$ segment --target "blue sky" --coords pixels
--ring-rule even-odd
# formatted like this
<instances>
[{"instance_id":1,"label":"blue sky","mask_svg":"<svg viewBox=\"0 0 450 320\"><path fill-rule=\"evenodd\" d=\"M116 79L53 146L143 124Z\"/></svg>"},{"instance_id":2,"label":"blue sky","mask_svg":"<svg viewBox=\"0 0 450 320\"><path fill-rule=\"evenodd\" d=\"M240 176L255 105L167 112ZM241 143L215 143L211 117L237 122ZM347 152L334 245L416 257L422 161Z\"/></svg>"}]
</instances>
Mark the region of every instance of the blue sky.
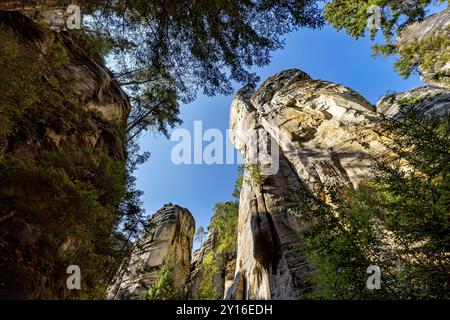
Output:
<instances>
[{"instance_id":1,"label":"blue sky","mask_svg":"<svg viewBox=\"0 0 450 320\"><path fill-rule=\"evenodd\" d=\"M306 72L315 79L321 79L342 84L353 89L361 94L373 104L389 91L402 92L423 84L416 75L406 80L400 77L393 68L394 58L371 58L371 41L367 39L354 40L343 31L339 32L328 26L320 30L302 29L287 36L284 49L273 53L270 65L253 69L263 81L272 75L285 69L296 68ZM143 151L149 151L152 157L136 171L137 187L144 192L143 201L147 214L151 215L168 202L180 205L189 209L195 218L197 227L201 225L206 228L209 223L215 203L232 200L231 194L237 175L238 164L232 165L174 165L171 160L171 150L177 144L162 136L147 132L141 136L139 142ZM204 131L210 128L217 128L225 135L229 122L229 110L233 96L224 96L208 97L200 95L195 102L181 106L181 118L185 122L176 128L188 129L193 136L194 121L202 121Z\"/></svg>"}]
</instances>

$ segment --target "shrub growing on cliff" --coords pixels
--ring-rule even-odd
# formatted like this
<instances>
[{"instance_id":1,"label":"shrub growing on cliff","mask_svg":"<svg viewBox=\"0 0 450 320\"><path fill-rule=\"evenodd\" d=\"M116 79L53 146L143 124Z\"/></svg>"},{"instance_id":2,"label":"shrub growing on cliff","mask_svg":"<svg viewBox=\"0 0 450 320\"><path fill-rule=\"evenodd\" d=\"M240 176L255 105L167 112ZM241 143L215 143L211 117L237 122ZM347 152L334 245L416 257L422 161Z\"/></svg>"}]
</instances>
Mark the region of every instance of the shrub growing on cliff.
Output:
<instances>
[{"instance_id":1,"label":"shrub growing on cliff","mask_svg":"<svg viewBox=\"0 0 450 320\"><path fill-rule=\"evenodd\" d=\"M204 238L207 234L204 229L203 226L200 226L196 231L194 235L194 240L200 242L200 245L204 244L203 243Z\"/></svg>"},{"instance_id":2,"label":"shrub growing on cliff","mask_svg":"<svg viewBox=\"0 0 450 320\"><path fill-rule=\"evenodd\" d=\"M355 38L364 37L367 31L368 21L372 14L369 9L372 6L376 6L381 9L380 25L369 32L373 41L380 28L382 32L387 44L391 43L397 33L406 26L411 23L422 20L426 15L428 6L434 1L430 0L414 0L410 2L393 0L332 0L326 4L324 13L325 19L329 21L333 27L339 30L344 29L350 35ZM437 0L438 4L448 2L447 0Z\"/></svg>"},{"instance_id":3,"label":"shrub growing on cliff","mask_svg":"<svg viewBox=\"0 0 450 320\"><path fill-rule=\"evenodd\" d=\"M426 81L442 81L443 84L450 86L450 75L447 73L439 74L438 70L443 70L445 66L450 60L450 40L449 36L450 30L450 26L446 30L436 34L428 36L420 40L400 47L398 51L400 58L396 61L395 66L398 71L403 77L407 78L413 73L420 74L420 71L427 75L433 75L433 78L427 78Z\"/></svg>"},{"instance_id":4,"label":"shrub growing on cliff","mask_svg":"<svg viewBox=\"0 0 450 320\"><path fill-rule=\"evenodd\" d=\"M138 155L128 143L128 162L124 163L124 126L105 120L100 113L81 106L70 82L60 81L59 72L70 56L62 35L40 28L28 19L16 13L1 12L0 33L2 44L0 51L0 64L7 80L0 82L0 200L0 270L1 296L6 298L104 298L105 289L125 254L127 249L141 227L142 210L131 174L135 166L145 158ZM81 290L68 290L65 282L67 278L66 268L72 264L80 265L82 275ZM36 37L42 40L45 52L31 40ZM97 139L95 147L90 146L91 138Z\"/></svg>"},{"instance_id":5,"label":"shrub growing on cliff","mask_svg":"<svg viewBox=\"0 0 450 320\"><path fill-rule=\"evenodd\" d=\"M220 255L223 255L225 260L227 260L231 257L235 256L237 249L237 234L238 220L239 202L226 202L224 203L216 203L214 210L214 214L209 228L215 231L217 234L219 244L217 250Z\"/></svg>"},{"instance_id":6,"label":"shrub growing on cliff","mask_svg":"<svg viewBox=\"0 0 450 320\"><path fill-rule=\"evenodd\" d=\"M215 233L216 240L216 244L215 248L208 252L203 259L201 267L201 280L199 285L197 299L221 299L223 292L218 292L217 288L221 286L217 282L224 282L223 273L226 269L229 262L235 258L237 250L237 231L239 204L238 202L226 202L224 203L217 203L214 209L214 213L209 227L210 231Z\"/></svg>"},{"instance_id":7,"label":"shrub growing on cliff","mask_svg":"<svg viewBox=\"0 0 450 320\"><path fill-rule=\"evenodd\" d=\"M308 257L315 265L317 270L313 277L317 289L310 297L317 298L348 299L369 298L449 298L450 250L450 134L450 114L444 117L430 118L419 116L412 111L407 111L402 121L387 120L387 128L391 131L393 140L392 150L401 157L396 161L377 161L374 179L360 186L356 190L344 189L328 191L333 202L329 204L321 202L316 196L305 190L298 191L297 196L300 201L299 214L303 215L305 222L313 223L312 227L302 232ZM364 287L367 277L366 268L371 265L377 265L381 268L382 290L369 290ZM403 161L408 161L411 170L405 169Z\"/></svg>"},{"instance_id":8,"label":"shrub growing on cliff","mask_svg":"<svg viewBox=\"0 0 450 320\"><path fill-rule=\"evenodd\" d=\"M216 286L218 285L215 280L216 280L219 275L220 278L221 267L222 267L221 263L217 258L215 251L210 251L204 256L201 267L201 278L196 299L203 300L216 300L221 298L221 292L217 292Z\"/></svg>"},{"instance_id":9,"label":"shrub growing on cliff","mask_svg":"<svg viewBox=\"0 0 450 320\"><path fill-rule=\"evenodd\" d=\"M173 265L172 261L170 257L168 257L157 272L155 283L153 285L148 291L146 299L151 300L174 300L182 297L178 289L174 288L173 269Z\"/></svg>"},{"instance_id":10,"label":"shrub growing on cliff","mask_svg":"<svg viewBox=\"0 0 450 320\"><path fill-rule=\"evenodd\" d=\"M247 178L252 185L255 186L260 186L267 178L267 176L262 173L262 169L260 164L253 163L249 163L244 165L239 168L239 171L242 172L242 178L238 176L237 184L240 184L239 189L242 185L243 179ZM239 180L241 179L242 181Z\"/></svg>"}]
</instances>

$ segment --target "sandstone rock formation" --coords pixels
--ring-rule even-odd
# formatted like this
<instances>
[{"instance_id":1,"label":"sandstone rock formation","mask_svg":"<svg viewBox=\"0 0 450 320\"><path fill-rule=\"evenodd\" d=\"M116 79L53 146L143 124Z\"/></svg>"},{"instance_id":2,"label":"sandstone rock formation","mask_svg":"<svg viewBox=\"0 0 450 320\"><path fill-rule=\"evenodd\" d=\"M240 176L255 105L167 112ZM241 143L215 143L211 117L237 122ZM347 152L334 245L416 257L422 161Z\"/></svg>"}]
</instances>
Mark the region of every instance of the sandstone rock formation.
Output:
<instances>
[{"instance_id":1,"label":"sandstone rock formation","mask_svg":"<svg viewBox=\"0 0 450 320\"><path fill-rule=\"evenodd\" d=\"M227 294L227 298L260 299L300 299L311 289L307 278L313 267L303 257L300 247L299 231L309 226L299 224L298 218L292 211L293 202L290 195L293 189L301 187L319 191L326 185L347 185L356 186L370 175L371 159L389 156L388 138L384 136L377 120L379 116L375 107L354 91L343 86L325 81L311 79L309 75L298 70L287 70L273 76L264 82L258 90L248 87L238 92L232 104L230 117L231 139L244 158L246 165L244 182L241 191L239 214L238 248L236 266L236 279ZM449 90L427 86L402 94L397 94L383 98L378 105L379 110L390 115L398 113L398 102L407 97L416 97L415 107L423 111L450 112ZM269 149L276 151L274 156L267 153ZM261 174L255 175L255 164Z\"/></svg>"},{"instance_id":2,"label":"sandstone rock formation","mask_svg":"<svg viewBox=\"0 0 450 320\"><path fill-rule=\"evenodd\" d=\"M429 16L422 21L408 25L404 30L402 30L401 36L398 40L399 44L422 39L427 36L445 29L450 26L450 8L443 11Z\"/></svg>"},{"instance_id":3,"label":"sandstone rock formation","mask_svg":"<svg viewBox=\"0 0 450 320\"><path fill-rule=\"evenodd\" d=\"M176 205L168 204L156 212L151 218L149 222L150 227L145 232L143 236L134 244L129 258L125 260L115 276L111 284L108 289L108 299L144 299L147 291L155 281L157 272L164 263L169 259L173 267L173 287L183 291L190 269L191 253L195 228L195 222L190 212L186 209Z\"/></svg>"},{"instance_id":4,"label":"sandstone rock formation","mask_svg":"<svg viewBox=\"0 0 450 320\"><path fill-rule=\"evenodd\" d=\"M97 150L108 154L119 160L124 161L124 137L121 131L126 125L129 112L131 108L128 98L110 72L79 45L69 33L48 31L17 11L2 11L0 15L0 24L15 31L20 35L25 46L38 57L45 70L45 80L52 84L57 84L59 90L55 90L54 100L28 111L28 117L39 119L39 123L33 132L28 132L28 128L24 128L23 139L17 139L13 142L9 141L0 141L0 151L7 149L8 153L16 153L36 154L43 149L57 148L67 142L83 146L89 146ZM92 110L96 115L91 115L95 120L88 123L85 128L73 131L71 135L63 133L62 123L69 123L70 119L68 115L77 112L72 105L63 102L68 100L88 112ZM65 61L56 65L48 65L55 43L66 56ZM58 112L53 115L52 110Z\"/></svg>"},{"instance_id":5,"label":"sandstone rock formation","mask_svg":"<svg viewBox=\"0 0 450 320\"><path fill-rule=\"evenodd\" d=\"M450 90L445 88L429 85L414 88L406 92L390 94L382 98L377 104L376 108L378 112L390 117L401 118L402 113L401 108L401 103L414 103L414 111L421 114L427 114L441 116L448 112L449 112Z\"/></svg>"},{"instance_id":6,"label":"sandstone rock formation","mask_svg":"<svg viewBox=\"0 0 450 320\"><path fill-rule=\"evenodd\" d=\"M82 244L81 238L76 230L92 230L91 237L96 233L85 217L92 218L99 212L112 213L100 223L110 224L118 201L116 196L125 184L123 173L118 168L125 165L125 132L130 106L129 99L104 65L90 53L74 34L52 31L17 11L0 11L0 31L2 35L2 66L3 74L0 107L0 160L12 159L13 167L27 161L23 171L29 174L22 183L16 174L7 186L5 175L13 170L2 171L1 206L2 216L9 212L6 222L2 222L1 285L0 296L10 299L65 298L76 292L67 290L66 262L61 262L65 256L83 256L88 246ZM38 172L45 171L47 176L52 176L47 172L57 172L64 180L65 185L87 185L93 190L91 170L100 164L100 158L118 167L110 176L116 179L96 186L96 192L108 198L108 204L97 198L91 202L106 210L90 210L80 201L73 200L67 209L73 213L71 221L60 209L68 204L61 204L74 195L74 189L64 188L58 182L38 179ZM43 165L43 158L49 154L61 159ZM31 186L33 176L30 172L36 174L35 178L43 184L43 189ZM92 161L92 168L77 166L77 160ZM21 86L17 84L17 79L26 78L33 73L33 79ZM28 198L31 203L41 203L39 208L33 210L26 202ZM20 97L30 102L24 108ZM90 159L82 158L81 154L89 154ZM11 62L12 67L5 70ZM74 153L81 158L72 157ZM33 281L36 285L28 285Z\"/></svg>"}]
</instances>

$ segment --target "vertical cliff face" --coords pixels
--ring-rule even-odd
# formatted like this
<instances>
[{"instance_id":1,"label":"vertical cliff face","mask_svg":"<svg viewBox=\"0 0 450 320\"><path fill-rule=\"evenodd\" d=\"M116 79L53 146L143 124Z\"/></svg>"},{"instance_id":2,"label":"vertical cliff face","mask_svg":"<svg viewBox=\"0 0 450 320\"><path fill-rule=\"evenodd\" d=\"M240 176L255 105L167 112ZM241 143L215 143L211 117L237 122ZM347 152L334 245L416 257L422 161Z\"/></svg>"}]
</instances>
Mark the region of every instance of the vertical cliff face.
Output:
<instances>
[{"instance_id":1,"label":"vertical cliff face","mask_svg":"<svg viewBox=\"0 0 450 320\"><path fill-rule=\"evenodd\" d=\"M300 187L320 192L327 185L348 185L354 187L371 175L371 158L390 157L387 145L390 141L385 136L377 120L379 116L372 105L357 93L344 86L320 80L314 80L299 70L287 70L267 79L259 89L245 88L236 95L231 108L230 122L232 141L245 159L246 167L240 200L236 280L228 293L228 298L261 299L299 299L311 289L307 279L313 267L305 259L302 253L298 234L301 229L309 226L300 224L292 209L295 204L291 198L292 191ZM444 112L450 110L448 90L431 87L413 89L412 92L385 97L378 106L381 111L388 113L396 113L396 103L406 98L417 97L415 107L422 112ZM255 167L260 170L260 174L255 174ZM271 149L272 157L266 152Z\"/></svg>"},{"instance_id":2,"label":"vertical cliff face","mask_svg":"<svg viewBox=\"0 0 450 320\"><path fill-rule=\"evenodd\" d=\"M238 217L238 203L230 201L229 202L217 203L214 208L214 213L211 219L206 237L200 248L194 252L191 264L191 269L188 286L188 293L187 298L192 299L222 299L228 288L234 279L236 252L236 241Z\"/></svg>"},{"instance_id":3,"label":"vertical cliff face","mask_svg":"<svg viewBox=\"0 0 450 320\"><path fill-rule=\"evenodd\" d=\"M402 107L402 103L413 103L414 111L420 114L427 114L431 115L442 116L449 112L450 90L446 88L430 85L425 85L427 86L418 87L402 93L396 93L383 97L377 104L376 108L378 112L383 114L388 117L394 117L400 119L403 113Z\"/></svg>"},{"instance_id":4,"label":"vertical cliff face","mask_svg":"<svg viewBox=\"0 0 450 320\"><path fill-rule=\"evenodd\" d=\"M125 131L130 110L129 100L109 71L86 48L78 36L68 32L55 32L16 11L0 11L0 36L2 43L0 54L0 64L2 72L0 107L0 209L2 220L1 229L0 296L10 298L75 298L78 292L66 290L67 266L75 264L85 271L84 279L91 284L90 289L102 281L94 264L93 260L106 271L109 252L106 245L110 238L125 187ZM105 244L105 248L100 249L93 245ZM88 296L95 293L83 291L84 296ZM94 251L97 255L95 259L90 256Z\"/></svg>"},{"instance_id":5,"label":"vertical cliff face","mask_svg":"<svg viewBox=\"0 0 450 320\"><path fill-rule=\"evenodd\" d=\"M149 222L149 227L141 238L134 244L129 258L125 260L117 273L108 289L108 299L144 299L148 290L156 281L158 272L165 263L170 263L172 269L171 274L173 281L172 288L183 291L190 271L191 253L195 228L195 222L190 212L186 209L176 205L168 204L155 213L151 218Z\"/></svg>"}]
</instances>

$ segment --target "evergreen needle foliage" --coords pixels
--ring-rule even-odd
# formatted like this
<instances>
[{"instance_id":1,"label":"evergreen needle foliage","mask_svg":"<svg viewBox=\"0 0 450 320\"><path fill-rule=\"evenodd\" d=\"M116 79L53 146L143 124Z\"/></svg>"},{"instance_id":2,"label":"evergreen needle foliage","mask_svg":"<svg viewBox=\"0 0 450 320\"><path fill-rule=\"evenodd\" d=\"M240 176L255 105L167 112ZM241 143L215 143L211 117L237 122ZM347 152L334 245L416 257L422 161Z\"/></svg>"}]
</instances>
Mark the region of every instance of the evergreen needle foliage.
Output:
<instances>
[{"instance_id":1,"label":"evergreen needle foliage","mask_svg":"<svg viewBox=\"0 0 450 320\"><path fill-rule=\"evenodd\" d=\"M332 0L326 4L324 14L326 20L334 27L339 30L343 29L354 38L364 37L368 34L373 41L380 30L383 35L385 43L373 45L374 55L389 55L398 53L400 57L395 64L396 70L404 77L409 77L411 73L421 71L427 74L433 74L433 78L426 81L438 81L449 84L448 74L434 74L438 70L443 70L443 66L449 61L450 47L448 41L448 32L443 30L441 34L430 35L421 40L408 44L396 45L396 38L406 26L412 23L423 20L426 16L430 4L435 3L431 0L415 0L409 1L387 0ZM372 14L367 10L372 6L379 6L381 15L380 25L372 30L368 30L368 20ZM438 0L437 3L450 3L446 0Z\"/></svg>"},{"instance_id":2,"label":"evergreen needle foliage","mask_svg":"<svg viewBox=\"0 0 450 320\"><path fill-rule=\"evenodd\" d=\"M229 94L233 93L232 80L242 84L254 83L259 79L249 70L254 66L268 65L270 58L270 53L284 46L282 36L300 27L321 27L323 23L320 11L315 0L300 1L296 0L274 1L257 0L247 1L199 0L120 0L116 1L102 0L79 0L77 2L89 19L85 19L84 33L83 37L88 47L97 53L107 54L112 68L117 79L130 96L133 108L129 121L129 133L130 139L149 128L167 134L169 128L179 123L179 102L187 103L193 101L199 91L209 96L217 94ZM56 8L65 8L73 2L69 0L34 0L30 4ZM79 32L75 35L80 38Z\"/></svg>"},{"instance_id":3,"label":"evergreen needle foliage","mask_svg":"<svg viewBox=\"0 0 450 320\"><path fill-rule=\"evenodd\" d=\"M418 114L412 107L404 111L402 120L386 119L386 128L392 135L393 143L391 148L400 157L394 161L387 159L377 161L373 179L359 186L356 190L330 187L326 191L331 199L331 203L324 203L314 194L307 190L301 189L296 192L297 198L301 204L297 211L312 227L301 233L308 257L317 268L312 279L317 289L311 294L311 298L340 299L448 299L450 290L450 211L450 114L443 117L432 117ZM366 285L366 269L371 265L377 265L382 269L382 290L367 290Z\"/></svg>"},{"instance_id":4,"label":"evergreen needle foliage","mask_svg":"<svg viewBox=\"0 0 450 320\"><path fill-rule=\"evenodd\" d=\"M174 300L180 298L180 290L174 287L173 271L174 269L172 259L168 257L158 271L156 277L155 283L148 291L147 300Z\"/></svg>"}]
</instances>

